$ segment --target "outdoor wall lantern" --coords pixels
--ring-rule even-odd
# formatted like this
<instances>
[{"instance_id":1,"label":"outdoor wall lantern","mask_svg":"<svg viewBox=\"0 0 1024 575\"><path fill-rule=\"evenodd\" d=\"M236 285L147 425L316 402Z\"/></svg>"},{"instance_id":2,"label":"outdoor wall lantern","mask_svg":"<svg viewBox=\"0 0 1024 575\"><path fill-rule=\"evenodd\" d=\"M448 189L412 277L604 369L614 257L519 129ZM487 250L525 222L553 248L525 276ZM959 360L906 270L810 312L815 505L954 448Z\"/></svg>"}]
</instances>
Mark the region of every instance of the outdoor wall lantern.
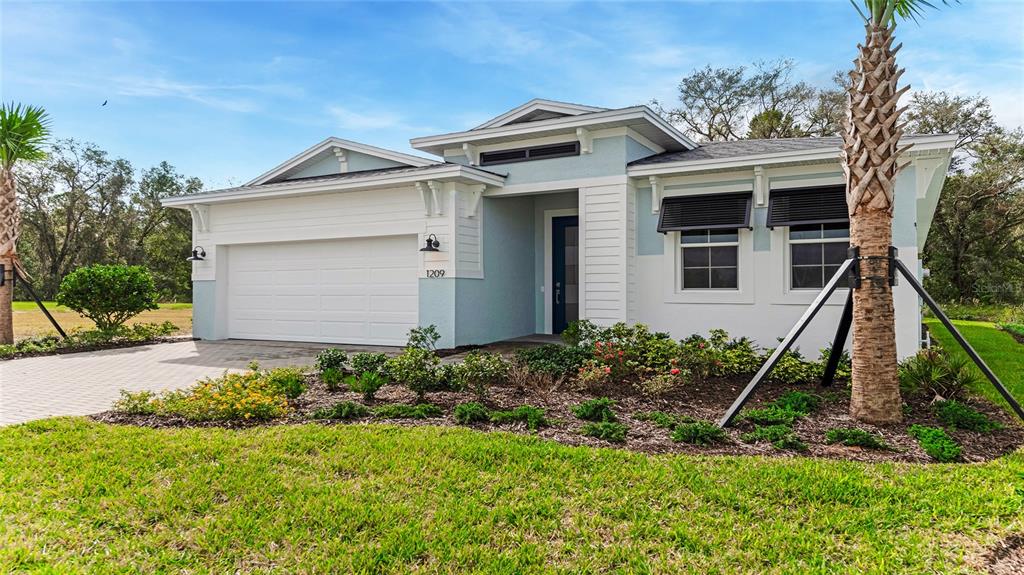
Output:
<instances>
[{"instance_id":1,"label":"outdoor wall lantern","mask_svg":"<svg viewBox=\"0 0 1024 575\"><path fill-rule=\"evenodd\" d=\"M199 246L195 246L192 251L192 255L186 260L192 262L197 261L203 261L207 255L203 247Z\"/></svg>"},{"instance_id":2,"label":"outdoor wall lantern","mask_svg":"<svg viewBox=\"0 0 1024 575\"><path fill-rule=\"evenodd\" d=\"M418 251L425 252L438 252L440 244L435 234L429 234L425 241L425 246Z\"/></svg>"}]
</instances>

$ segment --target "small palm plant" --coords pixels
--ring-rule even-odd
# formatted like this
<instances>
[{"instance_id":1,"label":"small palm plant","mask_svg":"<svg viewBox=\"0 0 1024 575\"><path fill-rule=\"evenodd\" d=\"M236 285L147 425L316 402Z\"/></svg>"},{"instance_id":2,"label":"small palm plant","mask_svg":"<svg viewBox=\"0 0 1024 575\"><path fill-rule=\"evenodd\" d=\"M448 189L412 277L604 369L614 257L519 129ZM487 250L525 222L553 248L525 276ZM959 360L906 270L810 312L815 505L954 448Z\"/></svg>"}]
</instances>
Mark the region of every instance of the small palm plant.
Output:
<instances>
[{"instance_id":1,"label":"small palm plant","mask_svg":"<svg viewBox=\"0 0 1024 575\"><path fill-rule=\"evenodd\" d=\"M897 175L905 165L898 162L900 156L909 146L900 146L904 125L899 119L904 110L898 107L899 99L910 87L899 88L898 83L903 71L896 66L896 55L901 46L893 46L897 19L915 19L933 5L926 0L858 0L850 0L864 21L866 40L860 45L848 92L848 108L843 133L851 245L859 247L861 259L860 275L864 279L861 287L854 290L851 416L858 420L879 424L899 422L902 417L898 376L892 289L887 280L889 270L886 258L892 241L892 217L894 186Z\"/></svg>"},{"instance_id":2,"label":"small palm plant","mask_svg":"<svg viewBox=\"0 0 1024 575\"><path fill-rule=\"evenodd\" d=\"M17 184L14 169L18 163L39 161L45 157L44 145L49 136L49 119L43 108L11 103L0 105L0 262L7 274L16 267L20 270L16 247L20 231L20 213L17 201ZM13 344L13 282L5 280L0 288L0 344Z\"/></svg>"}]
</instances>

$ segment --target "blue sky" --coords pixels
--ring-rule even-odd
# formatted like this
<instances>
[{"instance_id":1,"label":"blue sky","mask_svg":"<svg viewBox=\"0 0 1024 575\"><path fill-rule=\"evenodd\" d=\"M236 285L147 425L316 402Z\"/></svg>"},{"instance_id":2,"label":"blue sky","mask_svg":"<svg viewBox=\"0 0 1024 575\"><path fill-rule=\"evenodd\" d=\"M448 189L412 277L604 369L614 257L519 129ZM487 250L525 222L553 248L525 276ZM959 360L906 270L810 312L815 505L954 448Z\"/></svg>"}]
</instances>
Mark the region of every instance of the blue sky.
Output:
<instances>
[{"instance_id":1,"label":"blue sky","mask_svg":"<svg viewBox=\"0 0 1024 575\"><path fill-rule=\"evenodd\" d=\"M847 0L805 2L539 3L258 2L152 3L0 3L0 98L39 105L51 112L55 135L90 141L143 169L166 159L185 174L201 177L210 189L242 183L329 135L407 151L409 138L469 128L535 97L614 107L645 103L653 98L672 103L679 78L702 65L741 65L758 59L793 58L799 78L824 85L835 70L848 67L863 32ZM898 33L905 46L899 58L914 89L989 96L1001 124L1024 125L1024 1L965 2L930 14L920 25L904 24Z\"/></svg>"}]
</instances>

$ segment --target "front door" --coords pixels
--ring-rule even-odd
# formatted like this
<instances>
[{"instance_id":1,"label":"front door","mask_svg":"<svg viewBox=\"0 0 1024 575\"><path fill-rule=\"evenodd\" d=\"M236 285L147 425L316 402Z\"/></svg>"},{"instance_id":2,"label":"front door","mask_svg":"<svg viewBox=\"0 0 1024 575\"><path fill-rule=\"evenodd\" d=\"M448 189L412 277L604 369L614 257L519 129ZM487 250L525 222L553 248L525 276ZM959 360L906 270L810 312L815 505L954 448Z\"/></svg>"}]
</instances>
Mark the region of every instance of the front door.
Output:
<instances>
[{"instance_id":1,"label":"front door","mask_svg":"<svg viewBox=\"0 0 1024 575\"><path fill-rule=\"evenodd\" d=\"M570 323L579 320L578 241L578 216L552 217L552 290L550 302L552 306L552 325L554 334L561 333Z\"/></svg>"}]
</instances>

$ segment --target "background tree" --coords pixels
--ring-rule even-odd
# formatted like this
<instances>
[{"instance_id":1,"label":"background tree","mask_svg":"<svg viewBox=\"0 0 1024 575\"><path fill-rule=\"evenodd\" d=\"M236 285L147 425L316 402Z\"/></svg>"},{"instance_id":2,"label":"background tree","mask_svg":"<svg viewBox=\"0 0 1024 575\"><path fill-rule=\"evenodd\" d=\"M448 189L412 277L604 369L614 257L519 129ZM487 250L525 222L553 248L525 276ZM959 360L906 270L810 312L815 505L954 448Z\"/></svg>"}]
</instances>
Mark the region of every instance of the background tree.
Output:
<instances>
[{"instance_id":1,"label":"background tree","mask_svg":"<svg viewBox=\"0 0 1024 575\"><path fill-rule=\"evenodd\" d=\"M42 108L11 103L0 105L0 265L4 265L6 274L20 265L17 254L17 242L19 237L21 220L18 199L15 167L22 163L39 161L45 157L44 145L49 135L49 118ZM7 281L0 288L0 344L13 343L13 282Z\"/></svg>"},{"instance_id":2,"label":"background tree","mask_svg":"<svg viewBox=\"0 0 1024 575\"><path fill-rule=\"evenodd\" d=\"M899 145L904 128L899 119L903 111L898 105L901 96L910 87L897 88L903 70L897 69L896 56L899 46L893 46L897 17L915 18L928 3L922 0L862 0L864 10L852 3L862 18L865 29L865 42L859 46L854 69L850 74L847 111L843 134L843 151L847 182L847 201L850 218L850 242L860 250L861 286L853 290L853 315L851 416L855 419L878 424L896 423L902 419L902 402L899 390L892 289L887 279L889 268L887 257L892 241L892 214L895 179L902 167L897 161L906 148Z\"/></svg>"}]
</instances>

